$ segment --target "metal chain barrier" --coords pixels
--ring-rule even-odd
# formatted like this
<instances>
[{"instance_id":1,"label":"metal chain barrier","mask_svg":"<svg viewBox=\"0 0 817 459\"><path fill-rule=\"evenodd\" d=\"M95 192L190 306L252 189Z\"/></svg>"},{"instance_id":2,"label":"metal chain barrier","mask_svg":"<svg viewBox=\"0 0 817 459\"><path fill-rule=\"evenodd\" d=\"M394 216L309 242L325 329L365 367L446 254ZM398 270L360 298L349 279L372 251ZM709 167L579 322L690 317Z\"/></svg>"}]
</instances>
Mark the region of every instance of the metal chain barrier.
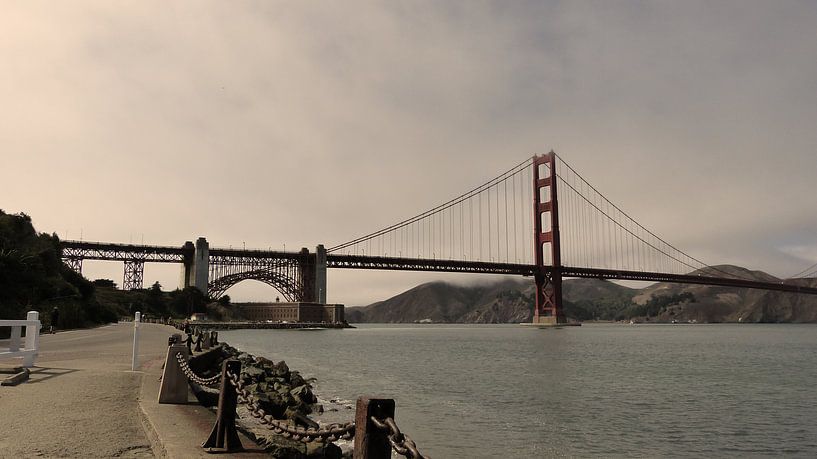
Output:
<instances>
[{"instance_id":1,"label":"metal chain barrier","mask_svg":"<svg viewBox=\"0 0 817 459\"><path fill-rule=\"evenodd\" d=\"M274 419L271 415L267 415L252 395L245 387L239 376L228 372L228 380L237 389L239 396L239 403L245 403L251 415L257 419L269 429L288 438L298 441L307 442L312 442L318 439L331 442L342 438L347 439L353 438L355 433L355 422L348 422L344 424L331 424L321 429L294 427L283 421Z\"/></svg>"},{"instance_id":2,"label":"metal chain barrier","mask_svg":"<svg viewBox=\"0 0 817 459\"><path fill-rule=\"evenodd\" d=\"M189 366L189 363L182 352L179 352L175 355L181 369L188 378L199 385L213 387L219 384L221 380L221 375L216 375L209 378L203 378L195 374Z\"/></svg>"},{"instance_id":3,"label":"metal chain barrier","mask_svg":"<svg viewBox=\"0 0 817 459\"><path fill-rule=\"evenodd\" d=\"M387 417L383 421L371 415L370 420L380 430L388 435L388 439L394 451L402 456L414 459L430 459L430 457L422 455L418 450L414 441L407 435L402 433L392 417Z\"/></svg>"}]
</instances>

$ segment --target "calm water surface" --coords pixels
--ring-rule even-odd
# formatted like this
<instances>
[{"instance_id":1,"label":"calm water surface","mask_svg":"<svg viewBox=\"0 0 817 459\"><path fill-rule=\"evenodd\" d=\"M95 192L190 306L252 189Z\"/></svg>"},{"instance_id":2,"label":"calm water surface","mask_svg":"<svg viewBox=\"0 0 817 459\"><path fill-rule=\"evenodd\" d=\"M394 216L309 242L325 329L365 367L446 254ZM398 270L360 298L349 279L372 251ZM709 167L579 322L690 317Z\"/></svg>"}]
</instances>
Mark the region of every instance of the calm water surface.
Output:
<instances>
[{"instance_id":1,"label":"calm water surface","mask_svg":"<svg viewBox=\"0 0 817 459\"><path fill-rule=\"evenodd\" d=\"M397 399L397 424L414 438L422 452L438 458L587 456L644 457L669 456L817 456L817 325L588 325L555 330L530 329L514 325L360 325L358 329L310 331L282 330L246 330L221 332L221 339L245 351L287 363L307 377L317 377L316 392L324 399L340 397L352 401L360 394L377 394ZM351 420L354 411L339 414Z\"/></svg>"}]
</instances>

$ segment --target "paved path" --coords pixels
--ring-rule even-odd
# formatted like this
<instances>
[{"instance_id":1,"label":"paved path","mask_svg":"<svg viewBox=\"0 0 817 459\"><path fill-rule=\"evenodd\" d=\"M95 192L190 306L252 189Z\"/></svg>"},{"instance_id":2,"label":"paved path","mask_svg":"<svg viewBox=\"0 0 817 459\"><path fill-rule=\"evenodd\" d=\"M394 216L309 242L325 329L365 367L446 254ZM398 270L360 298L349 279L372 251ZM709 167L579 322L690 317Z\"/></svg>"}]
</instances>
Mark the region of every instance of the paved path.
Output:
<instances>
[{"instance_id":1,"label":"paved path","mask_svg":"<svg viewBox=\"0 0 817 459\"><path fill-rule=\"evenodd\" d=\"M0 411L2 422L2 434L0 438L0 457L208 457L199 446L206 438L213 424L215 415L193 403L186 405L159 405L157 401L159 380L167 348L167 338L176 330L171 327L153 324L142 324L140 331L140 368L137 372L130 371L133 328L132 324L121 323L93 329L71 331L41 336L41 350L28 382L15 387L0 387ZM242 436L244 446L255 450L255 454L242 453L241 457L262 456L254 444ZM14 360L2 360L0 364L11 364Z\"/></svg>"}]
</instances>

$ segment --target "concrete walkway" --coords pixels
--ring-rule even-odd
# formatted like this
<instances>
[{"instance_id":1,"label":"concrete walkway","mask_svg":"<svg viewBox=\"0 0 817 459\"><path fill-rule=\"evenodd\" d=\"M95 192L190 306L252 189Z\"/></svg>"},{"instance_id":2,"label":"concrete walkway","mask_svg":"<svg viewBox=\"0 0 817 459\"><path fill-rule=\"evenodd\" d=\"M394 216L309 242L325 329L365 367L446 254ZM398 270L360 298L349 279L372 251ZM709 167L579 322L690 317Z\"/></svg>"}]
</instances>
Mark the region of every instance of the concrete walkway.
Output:
<instances>
[{"instance_id":1,"label":"concrete walkway","mask_svg":"<svg viewBox=\"0 0 817 459\"><path fill-rule=\"evenodd\" d=\"M161 368L167 351L167 338L176 331L172 327L153 324L142 324L140 331L140 369L135 372L130 370L133 333L133 324L122 323L94 329L70 331L41 336L41 350L28 382L12 387L0 387L0 416L3 433L0 437L0 457L212 457L199 448L212 428L216 416L192 401L186 405L159 405L157 401ZM219 455L219 457L261 457L266 455L252 442L242 435L242 444L251 451L237 455ZM0 361L0 365L14 364L14 359Z\"/></svg>"}]
</instances>

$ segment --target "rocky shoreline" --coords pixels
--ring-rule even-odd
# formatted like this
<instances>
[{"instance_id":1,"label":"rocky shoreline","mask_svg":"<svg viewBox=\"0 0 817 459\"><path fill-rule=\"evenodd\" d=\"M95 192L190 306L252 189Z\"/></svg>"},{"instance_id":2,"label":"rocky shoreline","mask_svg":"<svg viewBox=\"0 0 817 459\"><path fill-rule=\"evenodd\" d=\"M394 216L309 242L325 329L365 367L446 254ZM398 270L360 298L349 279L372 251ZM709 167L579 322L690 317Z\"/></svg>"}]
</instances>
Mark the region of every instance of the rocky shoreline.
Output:
<instances>
[{"instance_id":1,"label":"rocky shoreline","mask_svg":"<svg viewBox=\"0 0 817 459\"><path fill-rule=\"evenodd\" d=\"M346 328L356 328L346 322L331 323L319 322L294 322L290 323L270 322L246 321L237 321L221 322L205 321L203 322L196 322L192 324L197 328L203 330L225 330L248 329L289 329L320 328L339 329Z\"/></svg>"},{"instance_id":2,"label":"rocky shoreline","mask_svg":"<svg viewBox=\"0 0 817 459\"><path fill-rule=\"evenodd\" d=\"M221 374L223 362L229 358L241 361L241 379L265 412L276 419L284 420L294 426L319 428L322 424L309 416L324 413L324 405L313 392L313 378L306 379L296 370L291 370L283 360L277 362L241 351L225 343L221 344L190 359L190 368L199 375L205 378ZM351 457L351 444L347 441L302 443L277 434L253 417L244 404L239 404L237 410L237 427L275 458L334 458ZM207 388L191 382L190 386L201 404L215 411L218 401L218 389ZM351 409L349 405L332 405L331 411ZM354 416L354 412L349 410L350 418Z\"/></svg>"}]
</instances>

